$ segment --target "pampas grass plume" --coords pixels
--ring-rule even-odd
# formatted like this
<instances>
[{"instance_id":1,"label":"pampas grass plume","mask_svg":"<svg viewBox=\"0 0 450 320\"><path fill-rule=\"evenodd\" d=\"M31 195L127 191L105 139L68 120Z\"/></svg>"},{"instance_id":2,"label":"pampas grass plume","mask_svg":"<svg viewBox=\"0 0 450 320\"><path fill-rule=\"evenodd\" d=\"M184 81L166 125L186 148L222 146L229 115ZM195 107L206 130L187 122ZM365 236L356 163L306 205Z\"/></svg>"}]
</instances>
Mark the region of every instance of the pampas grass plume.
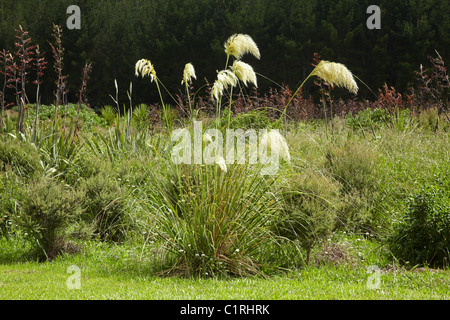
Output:
<instances>
[{"instance_id":1,"label":"pampas grass plume","mask_svg":"<svg viewBox=\"0 0 450 320\"><path fill-rule=\"evenodd\" d=\"M237 77L231 70L223 70L219 72L218 73L217 79L215 82L212 89L211 93L212 97L216 100L219 100L219 96L223 95L223 90L229 87L229 86L233 86L233 87L237 85L239 79Z\"/></svg>"},{"instance_id":2,"label":"pampas grass plume","mask_svg":"<svg viewBox=\"0 0 450 320\"><path fill-rule=\"evenodd\" d=\"M190 63L187 63L185 66L184 72L183 74L183 78L181 82L181 84L188 83L192 81L192 78L197 79L195 72L194 66Z\"/></svg>"},{"instance_id":3,"label":"pampas grass plume","mask_svg":"<svg viewBox=\"0 0 450 320\"><path fill-rule=\"evenodd\" d=\"M252 83L257 87L257 78L255 73L252 67L248 64L239 60L235 60L232 66L231 65L231 69L238 78L247 86L247 82Z\"/></svg>"},{"instance_id":4,"label":"pampas grass plume","mask_svg":"<svg viewBox=\"0 0 450 320\"><path fill-rule=\"evenodd\" d=\"M238 60L242 58L242 56L248 53L252 54L254 56L258 59L260 59L260 52L257 45L254 41L249 35L245 34L235 34L230 37L224 44L226 54L234 56Z\"/></svg>"},{"instance_id":5,"label":"pampas grass plume","mask_svg":"<svg viewBox=\"0 0 450 320\"><path fill-rule=\"evenodd\" d=\"M328 82L331 86L335 85L339 87L343 87L347 89L351 92L355 94L358 92L358 87L352 73L345 65L339 63L331 62L323 60L317 66L314 70L312 74L317 76Z\"/></svg>"},{"instance_id":6,"label":"pampas grass plume","mask_svg":"<svg viewBox=\"0 0 450 320\"><path fill-rule=\"evenodd\" d=\"M269 132L265 132L262 136L260 140L260 149L270 147L273 153L276 153L289 163L291 158L290 156L289 149L288 145L284 137L280 134L278 130L270 130Z\"/></svg>"},{"instance_id":7,"label":"pampas grass plume","mask_svg":"<svg viewBox=\"0 0 450 320\"><path fill-rule=\"evenodd\" d=\"M152 82L156 79L156 72L150 60L145 59L141 59L136 63L135 68L135 75L137 76L141 75L143 79L145 76L149 76Z\"/></svg>"}]
</instances>

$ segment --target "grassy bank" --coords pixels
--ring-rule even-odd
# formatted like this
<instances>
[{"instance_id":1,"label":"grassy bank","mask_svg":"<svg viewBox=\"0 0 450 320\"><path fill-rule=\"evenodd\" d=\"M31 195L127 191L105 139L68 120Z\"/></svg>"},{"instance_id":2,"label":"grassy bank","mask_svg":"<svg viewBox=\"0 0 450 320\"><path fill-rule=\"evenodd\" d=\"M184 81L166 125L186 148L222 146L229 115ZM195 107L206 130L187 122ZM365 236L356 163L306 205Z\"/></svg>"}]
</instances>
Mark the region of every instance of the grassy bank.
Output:
<instances>
[{"instance_id":1,"label":"grassy bank","mask_svg":"<svg viewBox=\"0 0 450 320\"><path fill-rule=\"evenodd\" d=\"M442 120L438 129L430 121L433 117L401 115L367 121L367 113L324 121L310 121L282 124L268 120L263 112L234 118L236 127L245 129L276 126L285 138L290 152L289 162L281 158L278 174L270 178L259 175L257 167L230 165L224 170L217 164L197 166L175 165L171 159L171 132L165 128L137 129L126 117L112 127L97 126L101 121L91 114L93 126L75 131L70 118L55 126L52 122L41 124L33 143L31 130L26 130L22 136L11 134L0 137L0 298L6 299L449 299L449 288L447 227L450 189L449 124ZM68 289L67 282L76 273L67 273L72 265L79 271L81 289ZM191 120L177 119L173 128L194 129ZM204 130L215 126L214 119L203 118Z\"/></svg>"}]
</instances>

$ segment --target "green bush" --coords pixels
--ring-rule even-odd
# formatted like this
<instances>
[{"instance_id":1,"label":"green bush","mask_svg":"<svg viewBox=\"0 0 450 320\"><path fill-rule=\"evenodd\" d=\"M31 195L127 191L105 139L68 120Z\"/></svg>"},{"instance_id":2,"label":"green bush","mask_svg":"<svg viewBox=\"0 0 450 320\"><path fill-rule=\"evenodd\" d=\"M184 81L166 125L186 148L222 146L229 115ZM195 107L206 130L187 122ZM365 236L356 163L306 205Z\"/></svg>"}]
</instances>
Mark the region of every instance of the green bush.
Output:
<instances>
[{"instance_id":1,"label":"green bush","mask_svg":"<svg viewBox=\"0 0 450 320\"><path fill-rule=\"evenodd\" d=\"M289 184L285 193L283 209L280 214L280 219L277 226L277 231L282 235L293 240L297 240L306 253L306 264L309 264L312 250L316 244L330 235L335 226L337 215L337 210L340 206L339 193L339 185L323 175L315 172L310 172L306 174L297 175L289 180Z\"/></svg>"},{"instance_id":2,"label":"green bush","mask_svg":"<svg viewBox=\"0 0 450 320\"><path fill-rule=\"evenodd\" d=\"M21 200L22 194L22 184L17 177L13 174L3 175L0 171L0 237L9 237L12 232L14 226L13 221L15 216L18 215L19 209L19 204Z\"/></svg>"},{"instance_id":3,"label":"green bush","mask_svg":"<svg viewBox=\"0 0 450 320\"><path fill-rule=\"evenodd\" d=\"M423 110L419 113L417 118L419 126L423 129L423 130L432 132L436 131L439 126L440 122L439 116L439 112L437 107L427 109ZM445 123L444 121L444 125L445 127Z\"/></svg>"},{"instance_id":4,"label":"green bush","mask_svg":"<svg viewBox=\"0 0 450 320\"><path fill-rule=\"evenodd\" d=\"M37 254L40 260L52 259L69 247L65 235L65 229L71 222L75 220L79 213L79 197L74 190L56 181L46 178L42 178L31 182L21 202L21 215L15 217L15 222L21 227L31 240L36 249Z\"/></svg>"},{"instance_id":5,"label":"green bush","mask_svg":"<svg viewBox=\"0 0 450 320\"><path fill-rule=\"evenodd\" d=\"M281 129L281 122L272 122L267 115L267 110L255 110L244 113L238 114L236 116L232 117L230 123L228 123L231 112L227 109L223 111L223 113L220 122L221 127L226 127L230 129L267 129Z\"/></svg>"},{"instance_id":6,"label":"green bush","mask_svg":"<svg viewBox=\"0 0 450 320\"><path fill-rule=\"evenodd\" d=\"M109 172L111 169L110 163L100 158L93 155L85 150L83 150L77 158L77 161L72 162L68 165L66 170L61 178L63 178L65 183L73 186L77 186L82 180L87 179L102 172Z\"/></svg>"},{"instance_id":7,"label":"green bush","mask_svg":"<svg viewBox=\"0 0 450 320\"><path fill-rule=\"evenodd\" d=\"M82 124L84 130L88 131L92 130L94 126L100 126L104 127L107 125L105 119L97 115L94 110L90 108L85 105L80 105L80 111L79 116L80 124ZM78 104L66 104L58 107L58 117L67 119L73 121L78 117ZM48 105L39 105L39 119L44 121L53 119L55 115L55 105L46 106ZM29 107L29 113L26 122L30 127L34 123L36 115L35 105L30 104Z\"/></svg>"},{"instance_id":8,"label":"green bush","mask_svg":"<svg viewBox=\"0 0 450 320\"><path fill-rule=\"evenodd\" d=\"M150 111L149 107L145 104L140 104L134 108L132 118L132 123L138 130L142 130L149 127L150 123L150 120L149 115Z\"/></svg>"},{"instance_id":9,"label":"green bush","mask_svg":"<svg viewBox=\"0 0 450 320\"><path fill-rule=\"evenodd\" d=\"M370 130L382 128L386 123L389 118L389 113L385 110L378 108L372 109L368 108L361 111L354 115L350 112L345 118L346 125L354 130L361 129L372 129Z\"/></svg>"},{"instance_id":10,"label":"green bush","mask_svg":"<svg viewBox=\"0 0 450 320\"><path fill-rule=\"evenodd\" d=\"M20 176L32 176L34 173L42 168L40 161L40 157L39 153L33 145L26 142L23 142L18 139L14 139L10 137L0 137L0 171L5 171L10 169Z\"/></svg>"},{"instance_id":11,"label":"green bush","mask_svg":"<svg viewBox=\"0 0 450 320\"><path fill-rule=\"evenodd\" d=\"M338 216L338 228L354 232L365 232L374 230L379 223L380 217L379 212L373 211L382 197L379 195L379 186L382 182L377 169L376 171L379 158L378 154L372 146L352 140L348 140L340 146L333 145L327 148L325 166L329 171L332 177L341 184L340 192L343 205L339 207Z\"/></svg>"},{"instance_id":12,"label":"green bush","mask_svg":"<svg viewBox=\"0 0 450 320\"><path fill-rule=\"evenodd\" d=\"M404 262L408 261L412 264L439 266L448 266L450 255L450 186L447 179L446 185L429 186L425 187L418 193L412 196L409 200L407 210L396 226L394 234L388 239L388 244L390 249L397 258Z\"/></svg>"},{"instance_id":13,"label":"green bush","mask_svg":"<svg viewBox=\"0 0 450 320\"><path fill-rule=\"evenodd\" d=\"M102 116L105 120L109 127L115 123L116 119L116 111L113 107L109 105L105 105L100 111L100 112Z\"/></svg>"},{"instance_id":14,"label":"green bush","mask_svg":"<svg viewBox=\"0 0 450 320\"><path fill-rule=\"evenodd\" d=\"M86 222L94 225L95 234L103 241L122 241L126 234L126 230L130 223L126 208L125 196L117 183L104 172L102 172L81 181L78 188L83 196L82 204L83 210L82 219Z\"/></svg>"},{"instance_id":15,"label":"green bush","mask_svg":"<svg viewBox=\"0 0 450 320\"><path fill-rule=\"evenodd\" d=\"M335 179L341 183L343 187L342 189L344 193L358 192L362 193L373 190L376 186L376 181L373 176L375 166L377 159L377 155L373 147L368 146L348 140L341 146L330 146L327 151L326 156L326 165Z\"/></svg>"}]
</instances>

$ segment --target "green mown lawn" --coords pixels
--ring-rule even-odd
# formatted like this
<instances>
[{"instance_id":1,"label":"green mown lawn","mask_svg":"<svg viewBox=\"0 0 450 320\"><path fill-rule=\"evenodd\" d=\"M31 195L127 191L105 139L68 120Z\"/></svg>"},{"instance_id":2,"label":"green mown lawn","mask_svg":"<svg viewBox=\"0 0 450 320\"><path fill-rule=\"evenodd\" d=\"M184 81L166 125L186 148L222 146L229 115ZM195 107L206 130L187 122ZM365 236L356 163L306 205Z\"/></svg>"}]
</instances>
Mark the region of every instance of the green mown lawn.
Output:
<instances>
[{"instance_id":1,"label":"green mown lawn","mask_svg":"<svg viewBox=\"0 0 450 320\"><path fill-rule=\"evenodd\" d=\"M102 273L100 264L97 269L88 263L83 268L82 261L77 261L79 265L80 289L72 288L76 283L76 274L67 272L73 262L61 260L53 262L0 265L0 300L31 299L70 300L74 299L89 300L121 299L132 300L207 300L211 299L240 300L268 300L339 299L416 299L425 300L450 299L450 272L425 269L409 271L404 270L388 271L381 270L378 289L371 287L377 287L372 274L367 273L365 269L339 266L310 267L288 275L271 277L267 279L257 277L251 278L238 278L229 280L168 278L140 275L132 275L126 272L119 272L108 274Z\"/></svg>"}]
</instances>

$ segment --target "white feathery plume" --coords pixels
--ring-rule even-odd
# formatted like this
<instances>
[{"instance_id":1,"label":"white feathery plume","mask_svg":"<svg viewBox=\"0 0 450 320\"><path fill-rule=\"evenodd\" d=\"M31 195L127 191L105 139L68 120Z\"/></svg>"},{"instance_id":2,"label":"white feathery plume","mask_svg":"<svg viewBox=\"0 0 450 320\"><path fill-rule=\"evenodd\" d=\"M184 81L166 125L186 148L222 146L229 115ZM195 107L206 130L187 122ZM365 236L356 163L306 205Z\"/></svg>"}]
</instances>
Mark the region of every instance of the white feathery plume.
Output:
<instances>
[{"instance_id":1,"label":"white feathery plume","mask_svg":"<svg viewBox=\"0 0 450 320\"><path fill-rule=\"evenodd\" d=\"M285 139L279 132L278 130L271 130L268 132L266 131L260 139L260 149L262 149L270 147L273 153L276 153L282 157L286 161L290 164L290 157L289 148Z\"/></svg>"},{"instance_id":2,"label":"white feathery plume","mask_svg":"<svg viewBox=\"0 0 450 320\"><path fill-rule=\"evenodd\" d=\"M183 78L181 82L181 84L188 83L192 81L192 78L197 79L195 72L194 66L190 63L187 63L185 66L184 72L183 74Z\"/></svg>"},{"instance_id":3,"label":"white feathery plume","mask_svg":"<svg viewBox=\"0 0 450 320\"><path fill-rule=\"evenodd\" d=\"M340 63L331 62L323 60L316 67L311 74L317 76L328 82L331 86L335 85L339 87L343 87L347 89L351 92L355 94L358 92L358 87L350 70L344 65Z\"/></svg>"},{"instance_id":4,"label":"white feathery plume","mask_svg":"<svg viewBox=\"0 0 450 320\"><path fill-rule=\"evenodd\" d=\"M227 172L227 168L225 160L222 156L217 156L215 160L216 164L220 167L220 169L226 173Z\"/></svg>"},{"instance_id":5,"label":"white feathery plume","mask_svg":"<svg viewBox=\"0 0 450 320\"><path fill-rule=\"evenodd\" d=\"M141 75L143 79L145 76L149 76L152 83L156 78L156 72L150 60L145 59L141 59L136 63L135 68L135 75L137 76Z\"/></svg>"},{"instance_id":6,"label":"white feathery plume","mask_svg":"<svg viewBox=\"0 0 450 320\"><path fill-rule=\"evenodd\" d=\"M232 71L228 70L223 70L219 72L218 73L217 79L215 82L212 89L211 93L212 97L216 100L219 100L219 96L223 95L223 90L229 87L229 86L233 86L233 87L237 85L239 79L237 77Z\"/></svg>"},{"instance_id":7,"label":"white feathery plume","mask_svg":"<svg viewBox=\"0 0 450 320\"><path fill-rule=\"evenodd\" d=\"M222 83L217 80L216 80L212 88L211 94L212 98L216 100L217 102L219 99L219 95L220 97L223 93L224 87Z\"/></svg>"},{"instance_id":8,"label":"white feathery plume","mask_svg":"<svg viewBox=\"0 0 450 320\"><path fill-rule=\"evenodd\" d=\"M232 66L231 65L231 69L238 78L247 86L247 82L252 83L257 87L257 78L255 73L252 67L248 64L239 60L235 60Z\"/></svg>"},{"instance_id":9,"label":"white feathery plume","mask_svg":"<svg viewBox=\"0 0 450 320\"><path fill-rule=\"evenodd\" d=\"M223 84L225 88L228 88L228 86L236 86L238 82L238 78L237 77L232 71L228 70L223 70L218 73L217 80Z\"/></svg>"},{"instance_id":10,"label":"white feathery plume","mask_svg":"<svg viewBox=\"0 0 450 320\"><path fill-rule=\"evenodd\" d=\"M250 53L258 59L260 59L260 52L257 45L254 41L249 35L245 34L235 34L230 37L224 44L226 54L234 56L237 59L241 59L246 53Z\"/></svg>"}]
</instances>

